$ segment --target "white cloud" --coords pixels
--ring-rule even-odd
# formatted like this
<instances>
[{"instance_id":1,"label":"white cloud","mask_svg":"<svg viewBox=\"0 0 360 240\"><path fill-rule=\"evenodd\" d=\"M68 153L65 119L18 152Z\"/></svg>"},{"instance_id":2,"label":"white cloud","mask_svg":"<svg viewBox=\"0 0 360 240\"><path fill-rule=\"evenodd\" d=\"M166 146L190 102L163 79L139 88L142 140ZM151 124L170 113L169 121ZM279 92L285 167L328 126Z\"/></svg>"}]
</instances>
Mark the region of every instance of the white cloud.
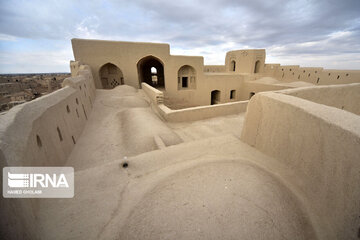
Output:
<instances>
[{"instance_id":1,"label":"white cloud","mask_svg":"<svg viewBox=\"0 0 360 240\"><path fill-rule=\"evenodd\" d=\"M70 60L73 58L71 49L60 49L62 50L46 51L28 52L14 53L4 52L0 52L0 73L32 73L55 72L70 72L70 66L69 68Z\"/></svg>"}]
</instances>

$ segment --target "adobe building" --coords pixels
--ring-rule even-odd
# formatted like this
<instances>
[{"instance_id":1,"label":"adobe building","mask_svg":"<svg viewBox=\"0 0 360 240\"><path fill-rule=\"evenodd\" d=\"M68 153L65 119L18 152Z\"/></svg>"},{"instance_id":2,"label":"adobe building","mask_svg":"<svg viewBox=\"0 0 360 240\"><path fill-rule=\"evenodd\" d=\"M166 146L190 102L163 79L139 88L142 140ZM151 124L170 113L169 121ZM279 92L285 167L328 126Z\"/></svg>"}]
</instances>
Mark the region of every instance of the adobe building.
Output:
<instances>
[{"instance_id":1,"label":"adobe building","mask_svg":"<svg viewBox=\"0 0 360 240\"><path fill-rule=\"evenodd\" d=\"M68 199L20 199L2 198L1 203L0 236L4 239L325 239L358 239L360 226L360 70L333 70L266 63L265 49L229 51L226 55L224 65L204 65L203 57L171 55L169 44L72 39L74 59L70 64L72 76L64 80L62 88L45 96L15 107L0 117L0 166L66 166L75 168L75 197Z\"/></svg>"}]
</instances>

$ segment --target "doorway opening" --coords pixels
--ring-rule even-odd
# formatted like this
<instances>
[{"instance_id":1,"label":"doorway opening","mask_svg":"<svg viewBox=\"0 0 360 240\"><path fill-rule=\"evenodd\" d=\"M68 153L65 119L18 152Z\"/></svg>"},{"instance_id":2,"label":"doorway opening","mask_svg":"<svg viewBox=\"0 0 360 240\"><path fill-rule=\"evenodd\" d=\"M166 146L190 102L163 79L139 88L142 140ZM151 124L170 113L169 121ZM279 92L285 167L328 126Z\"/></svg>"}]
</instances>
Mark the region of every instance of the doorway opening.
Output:
<instances>
[{"instance_id":1,"label":"doorway opening","mask_svg":"<svg viewBox=\"0 0 360 240\"><path fill-rule=\"evenodd\" d=\"M162 64L161 60L153 56L148 56L143 58L139 61L137 65L138 71L139 81L140 87L141 89L141 83L144 82L155 88L165 88L164 71L163 62Z\"/></svg>"}]
</instances>

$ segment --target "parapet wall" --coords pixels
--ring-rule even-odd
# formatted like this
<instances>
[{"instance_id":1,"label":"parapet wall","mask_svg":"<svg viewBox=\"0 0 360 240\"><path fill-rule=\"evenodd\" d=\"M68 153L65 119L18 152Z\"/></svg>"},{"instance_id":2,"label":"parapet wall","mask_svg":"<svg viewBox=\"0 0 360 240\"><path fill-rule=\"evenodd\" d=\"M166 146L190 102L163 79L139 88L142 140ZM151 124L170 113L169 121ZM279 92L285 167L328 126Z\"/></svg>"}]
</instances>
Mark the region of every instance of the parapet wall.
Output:
<instances>
[{"instance_id":1,"label":"parapet wall","mask_svg":"<svg viewBox=\"0 0 360 240\"><path fill-rule=\"evenodd\" d=\"M301 67L297 65L289 65L283 66L279 64L265 64L264 75L274 77L282 81L288 82L297 81L301 81L308 82L313 84L322 85L343 84L360 82L360 70L342 70L324 69L320 67Z\"/></svg>"},{"instance_id":2,"label":"parapet wall","mask_svg":"<svg viewBox=\"0 0 360 240\"><path fill-rule=\"evenodd\" d=\"M78 70L77 76L65 79L62 88L50 94L29 102L16 106L6 113L0 116L0 166L63 166L66 162L67 158L81 134L88 117L91 114L92 104L95 98L95 87L91 72L88 66L80 66ZM36 219L36 215L39 207L37 199L6 199L2 198L0 201L0 216L7 216L0 219L0 238L5 239L39 239Z\"/></svg>"},{"instance_id":3,"label":"parapet wall","mask_svg":"<svg viewBox=\"0 0 360 240\"><path fill-rule=\"evenodd\" d=\"M37 99L15 107L5 114L0 117L0 150L4 157L5 164L11 166L62 166L65 162L73 147L80 135L87 118L91 112L92 104L95 97L95 91L94 84L90 70L88 66L82 66L77 76L65 79L62 88L50 94Z\"/></svg>"},{"instance_id":4,"label":"parapet wall","mask_svg":"<svg viewBox=\"0 0 360 240\"><path fill-rule=\"evenodd\" d=\"M205 65L204 68L204 72L226 72L226 68L225 65Z\"/></svg>"},{"instance_id":5,"label":"parapet wall","mask_svg":"<svg viewBox=\"0 0 360 240\"><path fill-rule=\"evenodd\" d=\"M153 106L163 119L170 122L174 122L193 121L216 117L227 115L236 114L246 111L248 101L239 101L235 102L212 105L193 107L177 110L173 110L163 104L161 99L163 98L163 93L145 83L142 83L142 87L144 91L151 101Z\"/></svg>"},{"instance_id":6,"label":"parapet wall","mask_svg":"<svg viewBox=\"0 0 360 240\"><path fill-rule=\"evenodd\" d=\"M312 216L312 220L319 230L318 235L320 239L356 239L360 222L359 216L360 202L360 190L358 186L360 179L360 119L358 115L334 107L326 106L279 92L279 93L258 93L250 100L246 114L242 136L243 141L272 157L276 158L295 173L291 178L292 184L296 186L297 192L301 195L308 212Z\"/></svg>"},{"instance_id":7,"label":"parapet wall","mask_svg":"<svg viewBox=\"0 0 360 240\"><path fill-rule=\"evenodd\" d=\"M317 87L290 89L281 91L281 93L297 97L328 106L334 107L360 115L360 83L351 83L353 84L337 85L321 86Z\"/></svg>"}]
</instances>

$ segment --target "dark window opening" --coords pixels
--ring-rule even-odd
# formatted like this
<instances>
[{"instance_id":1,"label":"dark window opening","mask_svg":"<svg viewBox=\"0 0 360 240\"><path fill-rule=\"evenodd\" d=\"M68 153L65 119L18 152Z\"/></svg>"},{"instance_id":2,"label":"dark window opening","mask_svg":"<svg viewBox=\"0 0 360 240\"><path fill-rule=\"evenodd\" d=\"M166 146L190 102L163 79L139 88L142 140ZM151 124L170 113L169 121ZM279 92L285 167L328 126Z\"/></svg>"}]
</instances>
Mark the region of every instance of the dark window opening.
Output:
<instances>
[{"instance_id":1,"label":"dark window opening","mask_svg":"<svg viewBox=\"0 0 360 240\"><path fill-rule=\"evenodd\" d=\"M231 66L230 67L231 71L235 71L236 69L236 63L233 59L231 62Z\"/></svg>"},{"instance_id":2,"label":"dark window opening","mask_svg":"<svg viewBox=\"0 0 360 240\"><path fill-rule=\"evenodd\" d=\"M39 136L40 135L36 135L36 138L37 144L39 148L42 147L42 142Z\"/></svg>"},{"instance_id":3,"label":"dark window opening","mask_svg":"<svg viewBox=\"0 0 360 240\"><path fill-rule=\"evenodd\" d=\"M230 99L235 99L236 90L231 90L230 93Z\"/></svg>"},{"instance_id":4,"label":"dark window opening","mask_svg":"<svg viewBox=\"0 0 360 240\"><path fill-rule=\"evenodd\" d=\"M260 71L260 61L258 61L260 60L256 61L254 69L254 73L259 73Z\"/></svg>"},{"instance_id":5,"label":"dark window opening","mask_svg":"<svg viewBox=\"0 0 360 240\"><path fill-rule=\"evenodd\" d=\"M187 88L188 86L188 77L182 77L182 86L183 88Z\"/></svg>"},{"instance_id":6,"label":"dark window opening","mask_svg":"<svg viewBox=\"0 0 360 240\"><path fill-rule=\"evenodd\" d=\"M219 90L215 90L211 92L211 105L212 105L220 103L220 92Z\"/></svg>"}]
</instances>

